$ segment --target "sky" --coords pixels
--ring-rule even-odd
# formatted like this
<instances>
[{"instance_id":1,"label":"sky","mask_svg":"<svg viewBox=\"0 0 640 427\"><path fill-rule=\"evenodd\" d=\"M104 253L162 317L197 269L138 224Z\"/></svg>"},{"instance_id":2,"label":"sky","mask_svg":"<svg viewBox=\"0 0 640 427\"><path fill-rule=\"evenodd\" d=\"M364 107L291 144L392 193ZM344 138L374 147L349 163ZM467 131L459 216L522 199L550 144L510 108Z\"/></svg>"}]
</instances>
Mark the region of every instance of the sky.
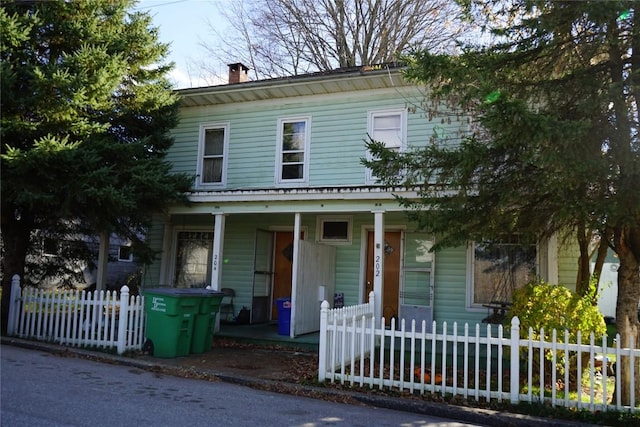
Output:
<instances>
[{"instance_id":1,"label":"sky","mask_svg":"<svg viewBox=\"0 0 640 427\"><path fill-rule=\"evenodd\" d=\"M211 40L215 37L210 31L208 21L215 25L225 27L226 23L218 8L231 0L140 0L134 10L146 11L152 16L153 24L159 28L159 37L161 42L170 43L169 61L175 62L175 68L169 76L176 89L190 87L210 86L212 82L199 77L199 68L195 64L204 54L204 49L198 44L202 41ZM217 72L221 75L226 75L226 70L220 68L226 68L226 64L216 64Z\"/></svg>"}]
</instances>

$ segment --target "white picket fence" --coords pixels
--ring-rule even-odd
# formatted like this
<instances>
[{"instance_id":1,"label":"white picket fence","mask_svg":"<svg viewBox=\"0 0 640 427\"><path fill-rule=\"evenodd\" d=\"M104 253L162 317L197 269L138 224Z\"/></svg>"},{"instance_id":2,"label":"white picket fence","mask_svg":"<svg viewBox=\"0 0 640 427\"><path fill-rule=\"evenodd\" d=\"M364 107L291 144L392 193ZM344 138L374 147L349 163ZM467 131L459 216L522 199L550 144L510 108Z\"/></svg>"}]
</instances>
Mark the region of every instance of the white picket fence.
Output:
<instances>
[{"instance_id":1,"label":"white picket fence","mask_svg":"<svg viewBox=\"0 0 640 427\"><path fill-rule=\"evenodd\" d=\"M334 369L340 367L342 372L347 364L354 366L356 359L368 357L375 347L375 338L371 336L360 335L360 340L351 334L350 330L361 330L373 321L374 317L375 296L374 292L369 292L369 303L344 307L336 309L329 309L329 303L324 300L321 306L321 332L319 336L319 363L321 367L330 367ZM322 324L327 325L335 325L332 333L322 333ZM326 379L321 377L320 381Z\"/></svg>"},{"instance_id":2,"label":"white picket fence","mask_svg":"<svg viewBox=\"0 0 640 427\"><path fill-rule=\"evenodd\" d=\"M475 325L475 329L466 324L461 331L455 322L451 331L443 321L439 333L435 320L429 333L425 321L418 326L414 320L407 324L403 318L397 331L394 318L388 329L384 319L375 319L372 300L367 304L357 306L355 315L350 311L352 307L330 309L327 301L322 302L319 347L319 381L337 382L354 386L424 393L429 392L444 395L457 395L477 400L540 403L596 411L616 410L638 412L640 403L634 394L634 370L640 366L640 351L631 339L631 348L621 348L619 334L614 341L614 347L608 347L606 335L597 341L592 333L583 344L580 333L575 343L570 343L567 330L559 341L556 330L552 332L550 340L534 339L533 331L529 329L527 337L521 338L518 317L512 319L510 333L500 325ZM622 405L620 389L613 393L615 384L620 384L621 369L614 370L613 360L629 362L631 376L630 405ZM573 389L569 390L571 371L582 373L579 380L573 382ZM540 331L540 337L545 337L544 331ZM609 402L612 393L616 397ZM583 367L583 356L587 364Z\"/></svg>"},{"instance_id":3,"label":"white picket fence","mask_svg":"<svg viewBox=\"0 0 640 427\"><path fill-rule=\"evenodd\" d=\"M144 342L145 313L143 296L130 296L128 287L123 285L118 296L118 291L100 291L90 292L74 290L45 289L27 288L21 289L19 275L12 277L12 289L7 332L9 336L50 342L79 347L95 347L109 349L116 349L119 355L128 350L141 350Z\"/></svg>"}]
</instances>

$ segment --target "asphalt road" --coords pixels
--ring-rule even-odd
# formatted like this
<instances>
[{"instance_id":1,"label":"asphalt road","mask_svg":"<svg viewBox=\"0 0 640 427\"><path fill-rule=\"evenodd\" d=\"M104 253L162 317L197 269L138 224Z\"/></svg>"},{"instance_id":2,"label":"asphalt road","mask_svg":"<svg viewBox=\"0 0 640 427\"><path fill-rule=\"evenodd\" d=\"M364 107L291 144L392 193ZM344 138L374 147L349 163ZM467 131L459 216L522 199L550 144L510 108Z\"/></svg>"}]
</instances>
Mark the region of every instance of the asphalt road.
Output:
<instances>
[{"instance_id":1,"label":"asphalt road","mask_svg":"<svg viewBox=\"0 0 640 427\"><path fill-rule=\"evenodd\" d=\"M145 371L135 367L100 363L78 358L68 358L36 350L3 345L1 351L1 379L0 422L3 427L20 426L264 426L299 426L304 427L327 426L436 426L447 427L475 425L410 413L370 407L349 405L256 390L232 384L181 378Z\"/></svg>"}]
</instances>

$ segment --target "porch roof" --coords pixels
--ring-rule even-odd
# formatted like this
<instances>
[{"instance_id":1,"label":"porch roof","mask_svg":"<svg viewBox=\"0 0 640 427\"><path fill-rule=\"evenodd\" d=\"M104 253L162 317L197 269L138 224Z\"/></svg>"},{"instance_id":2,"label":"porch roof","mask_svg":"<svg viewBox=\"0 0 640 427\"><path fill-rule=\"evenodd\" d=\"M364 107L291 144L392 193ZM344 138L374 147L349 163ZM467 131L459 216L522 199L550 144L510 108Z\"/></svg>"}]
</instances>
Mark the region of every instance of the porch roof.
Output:
<instances>
[{"instance_id":1,"label":"porch roof","mask_svg":"<svg viewBox=\"0 0 640 427\"><path fill-rule=\"evenodd\" d=\"M331 187L299 187L277 188L250 188L210 191L193 191L190 195L190 201L196 202L273 201L316 200L395 200L394 194L409 198L417 198L417 189L406 189L402 187L364 186L349 186L339 187L333 186Z\"/></svg>"},{"instance_id":2,"label":"porch roof","mask_svg":"<svg viewBox=\"0 0 640 427\"><path fill-rule=\"evenodd\" d=\"M190 194L191 206L175 206L170 212L174 214L231 213L273 213L277 212L326 213L371 212L376 210L385 211L402 211L406 209L400 206L394 195L399 195L409 198L417 198L417 190L407 190L403 188L386 188L379 186L364 187L342 187L263 189L246 189L194 192Z\"/></svg>"}]
</instances>

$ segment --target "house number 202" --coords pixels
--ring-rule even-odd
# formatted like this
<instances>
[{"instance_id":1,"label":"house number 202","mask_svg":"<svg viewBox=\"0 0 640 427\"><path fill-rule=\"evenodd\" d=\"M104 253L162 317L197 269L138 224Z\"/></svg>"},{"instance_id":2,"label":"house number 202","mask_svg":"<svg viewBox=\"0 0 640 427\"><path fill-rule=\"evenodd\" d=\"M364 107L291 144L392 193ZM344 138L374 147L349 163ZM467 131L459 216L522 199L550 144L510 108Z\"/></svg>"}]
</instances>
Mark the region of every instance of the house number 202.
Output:
<instances>
[{"instance_id":1,"label":"house number 202","mask_svg":"<svg viewBox=\"0 0 640 427\"><path fill-rule=\"evenodd\" d=\"M381 273L381 256L377 255L375 258L375 267L374 265L375 273L375 277L380 277Z\"/></svg>"},{"instance_id":2,"label":"house number 202","mask_svg":"<svg viewBox=\"0 0 640 427\"><path fill-rule=\"evenodd\" d=\"M218 256L216 253L213 257L212 267L214 271L217 271L218 261Z\"/></svg>"}]
</instances>

